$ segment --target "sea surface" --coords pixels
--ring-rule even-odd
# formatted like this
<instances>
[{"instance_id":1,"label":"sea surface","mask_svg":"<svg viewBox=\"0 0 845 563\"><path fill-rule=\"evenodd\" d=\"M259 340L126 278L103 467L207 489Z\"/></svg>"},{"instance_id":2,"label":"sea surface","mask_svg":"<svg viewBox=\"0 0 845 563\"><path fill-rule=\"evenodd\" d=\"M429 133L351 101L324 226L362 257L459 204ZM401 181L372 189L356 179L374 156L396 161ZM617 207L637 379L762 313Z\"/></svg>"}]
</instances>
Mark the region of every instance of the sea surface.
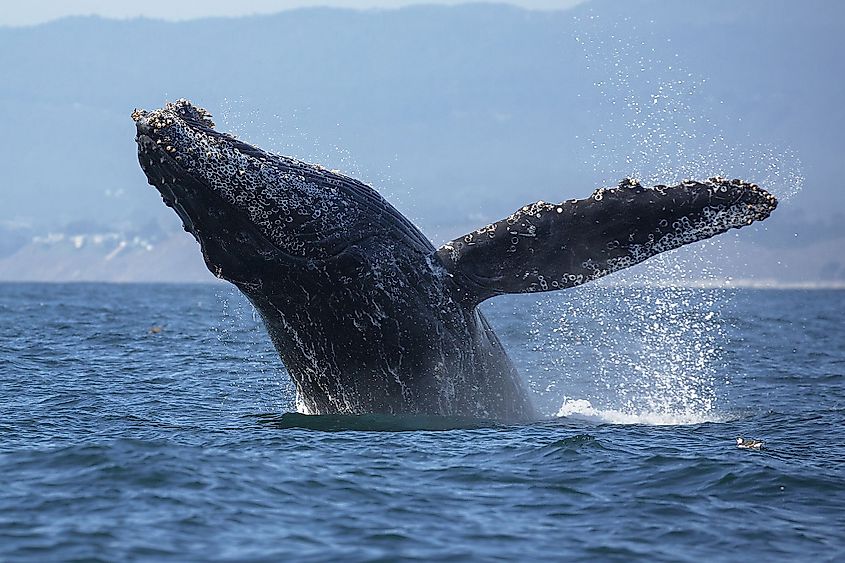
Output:
<instances>
[{"instance_id":1,"label":"sea surface","mask_svg":"<svg viewBox=\"0 0 845 563\"><path fill-rule=\"evenodd\" d=\"M470 560L843 561L845 551L845 291L595 287L539 296L507 296L483 305L546 418L524 426L431 417L309 417L293 413L293 392L285 372L250 305L227 285L0 284L0 561L135 560L465 561ZM765 441L761 451L736 448L737 435Z\"/></svg>"}]
</instances>

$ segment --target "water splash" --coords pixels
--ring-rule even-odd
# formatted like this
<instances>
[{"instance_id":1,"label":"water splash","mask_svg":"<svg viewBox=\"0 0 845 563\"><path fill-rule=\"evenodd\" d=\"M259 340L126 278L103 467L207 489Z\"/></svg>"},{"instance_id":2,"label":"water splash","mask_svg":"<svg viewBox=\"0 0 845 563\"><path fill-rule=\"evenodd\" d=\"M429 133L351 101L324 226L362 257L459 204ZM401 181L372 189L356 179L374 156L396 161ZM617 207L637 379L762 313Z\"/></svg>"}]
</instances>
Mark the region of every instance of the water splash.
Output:
<instances>
[{"instance_id":1,"label":"water splash","mask_svg":"<svg viewBox=\"0 0 845 563\"><path fill-rule=\"evenodd\" d=\"M311 108L292 108L287 114L277 113L269 115L252 106L246 100L225 98L219 113L220 129L232 133L245 140L267 149L272 152L292 157L307 162L320 164L330 169L338 169L344 174L360 180L376 188L379 193L414 221L418 221L414 186L407 184L402 176L394 172L393 167L399 156L393 156L393 162L378 161L372 169L357 159L343 138L345 127L339 122L328 128L319 122L319 118ZM315 132L322 130L327 134L323 137Z\"/></svg>"},{"instance_id":2,"label":"water splash","mask_svg":"<svg viewBox=\"0 0 845 563\"><path fill-rule=\"evenodd\" d=\"M558 404L557 415L624 424L690 424L721 420L718 386L730 384L723 352L727 337L722 311L729 303L730 293L724 290L694 290L693 286L725 286L726 278L716 257L725 255L728 236L655 257L648 262L568 293L566 301L554 298L540 305L543 311L534 323L557 325L552 333L535 328L532 346L551 364L552 382L546 373L531 385ZM657 42L669 42L655 26L639 30L626 17L617 21L601 21L593 14L579 20L579 34L575 39L584 52L588 72L594 77L593 90L587 95L598 102L593 108L596 130L588 140L590 148L588 161L600 185L612 185L625 175L639 179L645 184L673 184L687 178L719 176L744 178L759 184L787 201L800 191L803 181L800 161L792 149L753 141L723 102L713 97L709 79L697 77L684 69L678 54L666 61L655 54Z\"/></svg>"},{"instance_id":3,"label":"water splash","mask_svg":"<svg viewBox=\"0 0 845 563\"><path fill-rule=\"evenodd\" d=\"M362 177L366 172L341 140L343 127L342 123L337 123L331 133L335 140L329 143L314 132L320 128L317 122L318 118L310 108L291 108L287 114L277 113L270 115L242 99L225 98L220 111L220 129L232 133L245 140L274 152L312 163L317 163L331 169L339 169L345 174L355 177Z\"/></svg>"},{"instance_id":4,"label":"water splash","mask_svg":"<svg viewBox=\"0 0 845 563\"><path fill-rule=\"evenodd\" d=\"M713 96L714 79L699 77L685 69L678 53L666 60L657 55L657 45L663 44L659 50L665 52L671 43L656 25L640 29L627 18L606 22L594 14L577 19L579 34L574 38L584 53L587 71L593 80L593 88L585 95L598 100L598 106L590 109L597 127L588 141L592 150L585 165L591 166L602 185L613 185L626 175L639 179L645 184L673 184L687 178L704 178L716 175L743 178L759 184L783 201L791 199L801 190L804 181L799 157L791 148L753 140L742 122L741 116L733 114L729 106Z\"/></svg>"},{"instance_id":5,"label":"water splash","mask_svg":"<svg viewBox=\"0 0 845 563\"><path fill-rule=\"evenodd\" d=\"M637 424L659 426L677 426L703 424L709 422L715 422L719 423L728 422L735 419L725 414L715 413L664 413L654 412L634 413L612 409L595 409L589 400L565 398L556 416L599 423L626 425Z\"/></svg>"},{"instance_id":6,"label":"water splash","mask_svg":"<svg viewBox=\"0 0 845 563\"><path fill-rule=\"evenodd\" d=\"M256 411L287 411L295 409L295 389L268 338L260 316L256 310L249 302L235 287L227 285L218 290L217 295L221 309L221 314L213 329L218 345L222 350L222 363L226 365L231 358L241 367L227 378L222 379L231 381L231 385L246 396L254 397ZM260 374L260 389L254 389L256 379L255 374Z\"/></svg>"},{"instance_id":7,"label":"water splash","mask_svg":"<svg viewBox=\"0 0 845 563\"><path fill-rule=\"evenodd\" d=\"M698 422L721 419L717 388L726 382L723 348L728 337L720 309L728 302L729 292L721 289L701 289L677 286L647 287L641 285L611 286L606 282L583 286L571 292L563 299L553 296L537 303L531 346L547 370L533 377L532 387L543 395L544 408L565 417L572 413L566 409L587 403L572 403L573 396L589 403L589 409L577 412L595 417L605 411L609 422L619 422L623 413L628 421L648 424L650 420Z\"/></svg>"}]
</instances>

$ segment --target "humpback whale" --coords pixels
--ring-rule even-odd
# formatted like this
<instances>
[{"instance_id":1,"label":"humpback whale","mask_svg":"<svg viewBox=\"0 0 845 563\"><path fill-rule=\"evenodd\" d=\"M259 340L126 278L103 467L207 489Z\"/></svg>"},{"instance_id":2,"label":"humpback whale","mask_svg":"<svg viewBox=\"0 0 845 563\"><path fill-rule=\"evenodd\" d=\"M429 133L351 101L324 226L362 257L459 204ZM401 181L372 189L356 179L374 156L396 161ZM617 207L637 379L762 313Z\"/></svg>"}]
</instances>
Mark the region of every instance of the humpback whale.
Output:
<instances>
[{"instance_id":1,"label":"humpback whale","mask_svg":"<svg viewBox=\"0 0 845 563\"><path fill-rule=\"evenodd\" d=\"M776 198L754 184L717 177L670 186L645 187L630 178L616 187L598 189L587 198L556 203L534 202L515 211L512 215L436 248L415 226L369 186L339 172L266 151L217 130L209 112L183 99L152 111L134 110L138 159L145 175L200 245L206 265L213 274L234 284L257 309L296 389L297 410L309 414L360 414L367 413L447 415L515 421L537 417L518 373L478 305L495 295L549 291L577 286L664 252L768 217L777 204Z\"/></svg>"}]
</instances>

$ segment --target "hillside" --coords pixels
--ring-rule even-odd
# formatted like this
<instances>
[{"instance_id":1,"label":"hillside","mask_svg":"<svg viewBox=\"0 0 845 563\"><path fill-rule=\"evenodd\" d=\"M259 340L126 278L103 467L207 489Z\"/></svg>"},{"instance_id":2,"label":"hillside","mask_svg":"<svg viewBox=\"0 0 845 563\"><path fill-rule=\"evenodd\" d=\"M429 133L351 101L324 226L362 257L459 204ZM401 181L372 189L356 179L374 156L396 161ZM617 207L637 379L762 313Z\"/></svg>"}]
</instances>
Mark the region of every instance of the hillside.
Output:
<instances>
[{"instance_id":1,"label":"hillside","mask_svg":"<svg viewBox=\"0 0 845 563\"><path fill-rule=\"evenodd\" d=\"M0 28L0 130L0 168L0 279L184 279L183 263L203 267L173 215L146 184L135 160L131 109L157 107L166 100L185 96L211 109L220 126L262 146L350 172L372 183L439 242L506 214L528 201L580 197L630 174L667 181L688 175L724 174L756 180L787 200L762 230L743 231L740 247L724 260L741 273L751 254L787 259L787 267L748 274L792 280L845 279L845 259L829 250L845 246L845 195L836 182L845 136L845 50L841 43L845 6L836 2L706 1L694 3L595 0L563 12L533 12L500 5L432 6L383 11L314 9L235 19L211 19L177 23L72 18L29 28ZM71 237L102 241L83 245L91 255L83 260ZM184 260L158 255L165 246ZM151 249L131 241L157 240ZM35 250L50 245L49 257Z\"/></svg>"}]
</instances>

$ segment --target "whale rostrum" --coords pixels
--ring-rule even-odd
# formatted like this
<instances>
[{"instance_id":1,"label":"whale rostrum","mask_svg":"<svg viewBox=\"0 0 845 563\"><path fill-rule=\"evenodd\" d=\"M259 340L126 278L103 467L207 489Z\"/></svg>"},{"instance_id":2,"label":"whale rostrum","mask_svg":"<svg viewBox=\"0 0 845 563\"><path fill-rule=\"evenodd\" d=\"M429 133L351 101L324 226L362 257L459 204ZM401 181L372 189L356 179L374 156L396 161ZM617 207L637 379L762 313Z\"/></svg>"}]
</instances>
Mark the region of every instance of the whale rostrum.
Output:
<instances>
[{"instance_id":1,"label":"whale rostrum","mask_svg":"<svg viewBox=\"0 0 845 563\"><path fill-rule=\"evenodd\" d=\"M268 152L215 129L210 113L182 99L153 111L134 110L139 162L148 179L198 242L210 272L236 285L257 309L296 389L298 411L311 414L427 414L462 416L514 421L537 417L517 370L477 305L494 295L558 290L583 284L666 251L765 219L777 205L776 198L754 184L717 177L670 186L645 187L630 178L614 188L597 190L587 198L556 203L537 202L522 207L509 216L436 248L415 226L368 185L338 172Z\"/></svg>"}]
</instances>

